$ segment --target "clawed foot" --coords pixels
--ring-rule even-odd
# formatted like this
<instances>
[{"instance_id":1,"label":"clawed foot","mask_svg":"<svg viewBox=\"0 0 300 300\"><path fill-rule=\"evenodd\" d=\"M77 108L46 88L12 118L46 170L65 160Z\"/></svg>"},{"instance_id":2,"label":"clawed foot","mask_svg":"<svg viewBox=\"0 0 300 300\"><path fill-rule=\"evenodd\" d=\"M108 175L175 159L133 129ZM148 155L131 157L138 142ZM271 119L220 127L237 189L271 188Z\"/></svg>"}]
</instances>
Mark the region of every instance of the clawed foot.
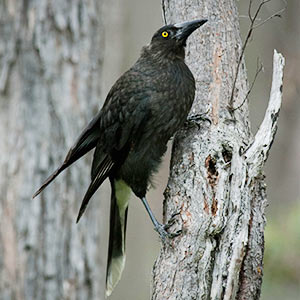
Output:
<instances>
[{"instance_id":1,"label":"clawed foot","mask_svg":"<svg viewBox=\"0 0 300 300\"><path fill-rule=\"evenodd\" d=\"M171 233L167 232L167 229L171 226L167 225L169 224L165 225L159 223L154 229L157 231L160 236L160 237L164 243L167 239L172 239L178 236L182 233L182 230L179 230L173 233Z\"/></svg>"},{"instance_id":2,"label":"clawed foot","mask_svg":"<svg viewBox=\"0 0 300 300\"><path fill-rule=\"evenodd\" d=\"M158 233L163 242L164 242L168 239L172 239L178 236L182 233L182 230L179 230L173 233L169 233L167 230L175 223L175 217L181 213L176 213L172 215L167 224L162 224L158 223L154 228Z\"/></svg>"},{"instance_id":3,"label":"clawed foot","mask_svg":"<svg viewBox=\"0 0 300 300\"><path fill-rule=\"evenodd\" d=\"M199 122L202 121L207 121L211 123L211 120L204 116L208 113L207 112L203 114L199 114L193 115L188 117L184 125L187 127L190 127L197 126L199 130L200 126Z\"/></svg>"}]
</instances>

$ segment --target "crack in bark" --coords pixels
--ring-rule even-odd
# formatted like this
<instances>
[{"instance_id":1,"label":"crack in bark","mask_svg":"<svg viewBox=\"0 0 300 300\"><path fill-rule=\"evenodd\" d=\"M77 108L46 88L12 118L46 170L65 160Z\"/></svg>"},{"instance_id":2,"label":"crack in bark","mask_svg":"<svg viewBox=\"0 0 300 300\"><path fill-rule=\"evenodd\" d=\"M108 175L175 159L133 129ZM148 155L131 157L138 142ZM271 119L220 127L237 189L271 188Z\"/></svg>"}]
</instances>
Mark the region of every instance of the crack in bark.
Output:
<instances>
[{"instance_id":1,"label":"crack in bark","mask_svg":"<svg viewBox=\"0 0 300 300\"><path fill-rule=\"evenodd\" d=\"M216 160L209 155L206 159L205 161L205 165L207 170L207 177L212 190L212 201L211 212L213 216L216 216L216 214L218 210L218 201L216 198L216 192L215 188L217 184L219 176L219 174L216 167Z\"/></svg>"}]
</instances>

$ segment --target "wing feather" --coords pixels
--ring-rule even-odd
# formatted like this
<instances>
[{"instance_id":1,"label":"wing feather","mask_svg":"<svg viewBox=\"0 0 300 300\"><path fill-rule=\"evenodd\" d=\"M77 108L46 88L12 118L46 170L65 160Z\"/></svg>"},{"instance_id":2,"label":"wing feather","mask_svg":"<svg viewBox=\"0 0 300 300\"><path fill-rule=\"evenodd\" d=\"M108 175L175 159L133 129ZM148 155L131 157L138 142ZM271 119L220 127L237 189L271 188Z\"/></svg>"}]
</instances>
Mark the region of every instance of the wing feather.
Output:
<instances>
[{"instance_id":1,"label":"wing feather","mask_svg":"<svg viewBox=\"0 0 300 300\"><path fill-rule=\"evenodd\" d=\"M86 208L88 204L90 199L97 190L99 187L103 182L109 175L114 166L114 163L109 156L108 154L103 160L100 166L99 165L99 170L97 174L90 184L82 202L76 222L77 223L78 223Z\"/></svg>"},{"instance_id":2,"label":"wing feather","mask_svg":"<svg viewBox=\"0 0 300 300\"><path fill-rule=\"evenodd\" d=\"M100 126L99 124L101 115L100 111L90 122L87 126L82 132L75 143L71 148L66 156L64 161L61 166L54 171L44 182L39 189L35 193L32 198L34 198L44 190L59 174L73 163L84 155L96 146L98 141L100 137Z\"/></svg>"}]
</instances>

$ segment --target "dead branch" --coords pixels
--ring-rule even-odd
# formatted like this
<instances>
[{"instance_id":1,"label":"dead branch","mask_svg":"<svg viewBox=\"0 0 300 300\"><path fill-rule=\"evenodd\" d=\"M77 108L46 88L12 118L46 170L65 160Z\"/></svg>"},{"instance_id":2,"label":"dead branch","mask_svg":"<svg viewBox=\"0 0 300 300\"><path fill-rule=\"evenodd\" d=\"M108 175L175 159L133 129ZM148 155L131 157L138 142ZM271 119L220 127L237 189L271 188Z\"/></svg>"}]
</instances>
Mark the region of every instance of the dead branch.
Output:
<instances>
[{"instance_id":1,"label":"dead branch","mask_svg":"<svg viewBox=\"0 0 300 300\"><path fill-rule=\"evenodd\" d=\"M273 69L273 73L272 84L269 101L269 104L267 109L262 123L254 138L254 140L250 147L247 149L244 155L245 159L252 162L253 167L251 168L252 172L256 172L260 169L267 157L277 129L277 122L281 105L282 99L283 74L283 70L285 62L284 57L274 49Z\"/></svg>"},{"instance_id":2,"label":"dead branch","mask_svg":"<svg viewBox=\"0 0 300 300\"><path fill-rule=\"evenodd\" d=\"M245 50L249 42L253 32L253 30L261 26L267 22L268 21L275 17L279 17L285 10L287 5L286 1L284 0L285 6L264 20L260 22L257 24L255 24L258 18L258 16L260 12L264 5L271 1L272 0L261 0L261 1L256 10L254 14L252 14L252 8L253 0L250 0L249 3L248 12L248 16L250 21L250 25L244 42L242 48L239 58L235 74L231 95L228 106L228 109L232 112L236 110L238 108L233 108L234 91L235 91L236 84L239 73L241 63L244 56ZM240 108L243 104L245 100L243 100L242 104L238 107ZM247 92L247 98L249 94ZM250 92L251 90L253 88L250 88Z\"/></svg>"}]
</instances>

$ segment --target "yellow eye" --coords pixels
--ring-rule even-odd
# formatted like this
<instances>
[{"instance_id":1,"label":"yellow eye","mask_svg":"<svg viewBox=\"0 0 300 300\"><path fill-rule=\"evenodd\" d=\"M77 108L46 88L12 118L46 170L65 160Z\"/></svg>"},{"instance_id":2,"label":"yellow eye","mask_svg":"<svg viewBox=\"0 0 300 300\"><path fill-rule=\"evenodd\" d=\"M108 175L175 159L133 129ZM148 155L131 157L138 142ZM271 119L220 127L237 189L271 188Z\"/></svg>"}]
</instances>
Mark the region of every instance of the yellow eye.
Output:
<instances>
[{"instance_id":1,"label":"yellow eye","mask_svg":"<svg viewBox=\"0 0 300 300\"><path fill-rule=\"evenodd\" d=\"M162 36L165 38L168 37L169 33L167 31L163 31L165 32L162 32Z\"/></svg>"}]
</instances>

